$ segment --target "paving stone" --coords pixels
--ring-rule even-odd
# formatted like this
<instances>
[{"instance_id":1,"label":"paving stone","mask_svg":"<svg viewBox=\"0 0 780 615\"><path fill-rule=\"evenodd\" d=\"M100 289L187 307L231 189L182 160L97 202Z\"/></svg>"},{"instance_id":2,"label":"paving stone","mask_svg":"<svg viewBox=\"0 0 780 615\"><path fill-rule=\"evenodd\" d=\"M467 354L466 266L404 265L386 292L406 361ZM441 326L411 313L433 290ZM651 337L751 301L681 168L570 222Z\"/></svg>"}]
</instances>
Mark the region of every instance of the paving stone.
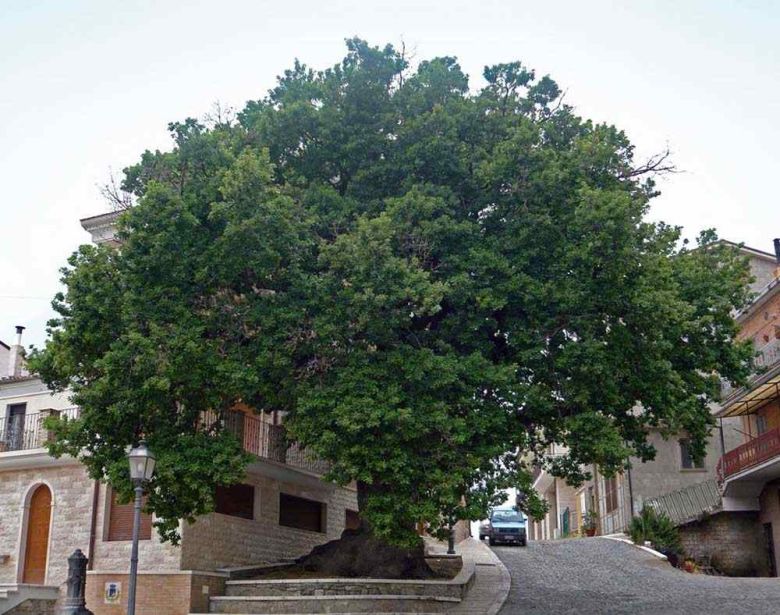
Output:
<instances>
[{"instance_id":1,"label":"paving stone","mask_svg":"<svg viewBox=\"0 0 780 615\"><path fill-rule=\"evenodd\" d=\"M601 538L587 538L544 542L530 542L526 548L510 547L495 547L495 552L510 572L512 581L509 596L499 615L544 615L548 614L611 615L629 614L634 615L749 615L780 612L780 585L777 578L731 578L689 574L673 568L667 563L629 544Z\"/></svg>"}]
</instances>

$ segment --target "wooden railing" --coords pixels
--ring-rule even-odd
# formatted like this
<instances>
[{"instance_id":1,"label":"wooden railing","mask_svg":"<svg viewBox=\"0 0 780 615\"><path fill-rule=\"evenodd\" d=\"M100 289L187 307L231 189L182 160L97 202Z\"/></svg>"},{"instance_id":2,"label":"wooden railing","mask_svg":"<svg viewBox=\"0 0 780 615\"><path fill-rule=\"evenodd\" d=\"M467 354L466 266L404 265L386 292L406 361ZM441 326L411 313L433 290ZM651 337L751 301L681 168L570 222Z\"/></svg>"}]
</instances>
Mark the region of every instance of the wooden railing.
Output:
<instances>
[{"instance_id":1,"label":"wooden railing","mask_svg":"<svg viewBox=\"0 0 780 615\"><path fill-rule=\"evenodd\" d=\"M207 427L213 426L219 420L225 428L236 436L242 444L244 450L260 458L266 459L321 475L325 473L329 468L328 464L297 445L286 441L285 430L283 426L270 423L257 416L238 411L230 411L219 414L209 410L202 415L202 424Z\"/></svg>"},{"instance_id":2,"label":"wooden railing","mask_svg":"<svg viewBox=\"0 0 780 615\"><path fill-rule=\"evenodd\" d=\"M718 480L722 481L737 473L780 455L780 428L775 428L764 433L744 444L723 455L717 465Z\"/></svg>"},{"instance_id":3,"label":"wooden railing","mask_svg":"<svg viewBox=\"0 0 780 615\"><path fill-rule=\"evenodd\" d=\"M50 417L65 417L73 419L78 416L79 408L72 407L65 409L48 409L35 412L14 415L0 419L0 453L7 452L37 449L45 446L51 435L44 425L46 419Z\"/></svg>"}]
</instances>

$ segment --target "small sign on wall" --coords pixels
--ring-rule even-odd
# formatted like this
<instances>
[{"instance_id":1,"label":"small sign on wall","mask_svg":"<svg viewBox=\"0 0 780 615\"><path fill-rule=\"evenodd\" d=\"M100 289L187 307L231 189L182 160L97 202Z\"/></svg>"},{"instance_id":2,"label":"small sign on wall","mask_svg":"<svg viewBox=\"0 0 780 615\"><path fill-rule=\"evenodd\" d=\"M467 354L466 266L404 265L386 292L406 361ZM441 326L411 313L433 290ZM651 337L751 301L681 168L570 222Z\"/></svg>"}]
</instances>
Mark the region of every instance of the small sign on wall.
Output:
<instances>
[{"instance_id":1,"label":"small sign on wall","mask_svg":"<svg viewBox=\"0 0 780 615\"><path fill-rule=\"evenodd\" d=\"M120 602L121 594L121 582L105 582L104 601L105 604L117 604Z\"/></svg>"}]
</instances>

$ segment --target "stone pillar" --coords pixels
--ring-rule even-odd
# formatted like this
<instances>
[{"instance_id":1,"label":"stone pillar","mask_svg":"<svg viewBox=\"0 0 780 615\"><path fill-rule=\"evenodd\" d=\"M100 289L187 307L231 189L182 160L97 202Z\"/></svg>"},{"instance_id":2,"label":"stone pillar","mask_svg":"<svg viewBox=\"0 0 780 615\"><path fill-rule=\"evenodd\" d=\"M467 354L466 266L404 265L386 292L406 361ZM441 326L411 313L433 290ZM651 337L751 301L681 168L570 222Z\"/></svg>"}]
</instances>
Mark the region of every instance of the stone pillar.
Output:
<instances>
[{"instance_id":1,"label":"stone pillar","mask_svg":"<svg viewBox=\"0 0 780 615\"><path fill-rule=\"evenodd\" d=\"M67 595L60 611L60 615L93 615L93 613L86 608L85 591L88 559L79 548L68 559Z\"/></svg>"},{"instance_id":2,"label":"stone pillar","mask_svg":"<svg viewBox=\"0 0 780 615\"><path fill-rule=\"evenodd\" d=\"M48 418L53 417L58 418L60 415L60 411L55 409L47 408L39 411L36 439L36 447L45 447L47 442L51 441L53 438L53 433L45 428L45 422Z\"/></svg>"}]
</instances>

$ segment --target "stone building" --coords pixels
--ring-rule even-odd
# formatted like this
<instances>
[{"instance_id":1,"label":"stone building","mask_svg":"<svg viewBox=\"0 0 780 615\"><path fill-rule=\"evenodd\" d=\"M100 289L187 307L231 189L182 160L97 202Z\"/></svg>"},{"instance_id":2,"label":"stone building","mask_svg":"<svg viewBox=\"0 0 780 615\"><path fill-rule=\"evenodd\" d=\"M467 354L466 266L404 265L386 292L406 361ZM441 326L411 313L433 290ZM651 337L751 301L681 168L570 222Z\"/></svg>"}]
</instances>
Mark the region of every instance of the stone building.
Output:
<instances>
[{"instance_id":1,"label":"stone building","mask_svg":"<svg viewBox=\"0 0 780 615\"><path fill-rule=\"evenodd\" d=\"M91 479L78 461L67 457L53 459L44 446L50 434L45 425L46 416L79 417L67 394L52 394L40 379L25 372L20 327L15 345L0 343L0 553L0 613L22 604L53 604L62 596L67 573L67 557L78 547L88 556L87 607L97 615L118 615L126 611L127 572L129 568L132 525L132 505L118 501L109 484ZM296 446L286 447L279 415L255 415L249 408L238 406L224 420L254 458L242 483L216 492L216 511L191 523L180 522L181 542L177 547L159 540L149 515L142 516L136 614L140 615L185 615L191 612L208 612L209 595L221 592L227 575L224 569L277 561L304 555L317 545L340 536L345 527L357 524L357 501L355 488L342 488L321 479L327 467ZM116 244L113 234L114 213L82 220L82 226L93 234L94 242Z\"/></svg>"},{"instance_id":2,"label":"stone building","mask_svg":"<svg viewBox=\"0 0 780 615\"><path fill-rule=\"evenodd\" d=\"M0 379L0 456L0 589L11 590L10 598L0 600L0 612L27 597L44 594L56 599L67 576L67 557L78 547L90 558L87 588L89 608L97 615L124 613L132 526L132 505L118 502L110 486L89 478L83 466L75 458L50 458L44 445L49 436L44 421L50 415L77 418L78 412L65 394L52 394L38 378L27 374ZM230 419L246 450L255 455L243 483L218 491L216 512L200 518L193 524L180 522L181 542L178 547L159 541L149 515L144 515L141 530L138 595L139 614L174 615L208 611L208 587L217 591L226 576L220 569L297 557L319 544L339 537L347 525L356 523L356 491L322 481L323 464L295 447L282 447L283 427L239 408ZM118 589L118 602L106 597L107 588Z\"/></svg>"},{"instance_id":3,"label":"stone building","mask_svg":"<svg viewBox=\"0 0 780 615\"><path fill-rule=\"evenodd\" d=\"M700 463L695 463L688 453L685 433L665 439L656 429L650 432L648 440L656 449L657 453L654 461L643 463L633 458L630 470L612 477L605 477L597 467L590 468L593 479L576 488L542 470L537 470L534 486L550 505L548 513L543 521L531 523L530 535L532 539L552 539L580 531L585 513L591 512L597 519L597 534L610 534L624 531L631 518L648 502L667 494L691 488L718 478L722 454L738 447L743 441L742 433L755 434L758 427L734 417L736 412L721 412L718 426L707 443L706 456ZM748 258L753 279L751 289L757 296L752 306L736 317L743 326L743 336L753 336L761 353L759 362L778 357L778 347L769 328L776 318L765 315L772 311L771 304L766 303L769 290L777 287L776 273L778 256L754 248L739 246L743 255ZM747 313L753 313L762 308L760 331L747 322ZM777 418L755 419L768 429L780 426L780 410ZM549 452L551 456L565 454L566 448L554 444ZM780 537L780 518L775 526Z\"/></svg>"}]
</instances>

